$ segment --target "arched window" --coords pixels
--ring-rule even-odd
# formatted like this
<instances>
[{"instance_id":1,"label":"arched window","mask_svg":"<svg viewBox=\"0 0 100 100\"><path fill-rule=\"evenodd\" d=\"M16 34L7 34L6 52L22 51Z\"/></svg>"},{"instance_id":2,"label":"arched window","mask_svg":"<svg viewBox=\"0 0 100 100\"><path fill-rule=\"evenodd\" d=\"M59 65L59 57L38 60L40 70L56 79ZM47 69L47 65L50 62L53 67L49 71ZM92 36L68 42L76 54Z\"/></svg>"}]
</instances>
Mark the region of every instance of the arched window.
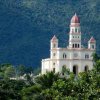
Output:
<instances>
[{"instance_id":1,"label":"arched window","mask_svg":"<svg viewBox=\"0 0 100 100\"><path fill-rule=\"evenodd\" d=\"M74 30L72 27L72 32L73 34Z\"/></svg>"},{"instance_id":2,"label":"arched window","mask_svg":"<svg viewBox=\"0 0 100 100\"><path fill-rule=\"evenodd\" d=\"M75 28L75 32L77 32L77 28Z\"/></svg>"},{"instance_id":3,"label":"arched window","mask_svg":"<svg viewBox=\"0 0 100 100\"><path fill-rule=\"evenodd\" d=\"M55 73L55 68L53 68L53 72Z\"/></svg>"},{"instance_id":4,"label":"arched window","mask_svg":"<svg viewBox=\"0 0 100 100\"><path fill-rule=\"evenodd\" d=\"M89 70L88 66L85 66L84 69L85 73L86 72Z\"/></svg>"},{"instance_id":5,"label":"arched window","mask_svg":"<svg viewBox=\"0 0 100 100\"><path fill-rule=\"evenodd\" d=\"M92 45L92 49L94 49L94 45Z\"/></svg>"},{"instance_id":6,"label":"arched window","mask_svg":"<svg viewBox=\"0 0 100 100\"><path fill-rule=\"evenodd\" d=\"M73 43L73 47L74 49L74 45Z\"/></svg>"},{"instance_id":7,"label":"arched window","mask_svg":"<svg viewBox=\"0 0 100 100\"><path fill-rule=\"evenodd\" d=\"M78 73L78 66L74 65L73 68L73 72L76 76Z\"/></svg>"},{"instance_id":8,"label":"arched window","mask_svg":"<svg viewBox=\"0 0 100 100\"><path fill-rule=\"evenodd\" d=\"M63 54L63 59L66 59L67 57L67 56L64 52Z\"/></svg>"},{"instance_id":9,"label":"arched window","mask_svg":"<svg viewBox=\"0 0 100 100\"><path fill-rule=\"evenodd\" d=\"M77 44L75 44L75 48L77 48Z\"/></svg>"}]
</instances>

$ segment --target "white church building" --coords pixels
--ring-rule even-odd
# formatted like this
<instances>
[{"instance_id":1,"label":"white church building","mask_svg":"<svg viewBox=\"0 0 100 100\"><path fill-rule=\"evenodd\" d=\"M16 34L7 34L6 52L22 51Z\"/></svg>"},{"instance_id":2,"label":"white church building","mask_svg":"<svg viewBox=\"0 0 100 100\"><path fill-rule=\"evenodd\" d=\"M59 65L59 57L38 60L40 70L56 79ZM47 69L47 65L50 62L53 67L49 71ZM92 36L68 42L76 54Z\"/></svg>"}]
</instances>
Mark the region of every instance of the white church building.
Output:
<instances>
[{"instance_id":1,"label":"white church building","mask_svg":"<svg viewBox=\"0 0 100 100\"><path fill-rule=\"evenodd\" d=\"M88 42L88 47L86 48L82 45L81 36L81 32L80 21L77 15L75 14L72 18L70 24L69 41L69 45L64 48L58 47L58 40L56 36L53 36L53 37L50 42L50 58L44 59L42 59L42 62L41 73L44 74L49 71L60 72L62 72L62 68L65 67L69 69L69 70L75 74L78 74L79 72L88 71L86 70L91 70L93 67L93 59L92 54L95 52L96 48L96 42L94 38L92 36L91 38Z\"/></svg>"}]
</instances>

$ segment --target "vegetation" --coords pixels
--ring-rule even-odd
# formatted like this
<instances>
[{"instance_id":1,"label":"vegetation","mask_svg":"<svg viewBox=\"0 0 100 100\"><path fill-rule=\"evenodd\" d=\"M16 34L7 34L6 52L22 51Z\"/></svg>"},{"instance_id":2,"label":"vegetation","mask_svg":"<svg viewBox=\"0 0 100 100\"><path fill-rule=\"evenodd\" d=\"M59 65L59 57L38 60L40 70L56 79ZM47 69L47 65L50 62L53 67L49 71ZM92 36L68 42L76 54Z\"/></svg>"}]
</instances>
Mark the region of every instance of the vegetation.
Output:
<instances>
[{"instance_id":1,"label":"vegetation","mask_svg":"<svg viewBox=\"0 0 100 100\"><path fill-rule=\"evenodd\" d=\"M9 64L4 65L0 66L0 100L99 100L100 98L100 57L97 56L99 55L94 54L94 69L86 72L79 73L78 76L77 76L70 72L69 71L68 69L67 69L63 71L62 69L62 73L47 72L46 74L37 76L37 77L32 78L29 74L26 75L25 80L11 80L10 77L11 77L15 74L14 67ZM21 72L23 73L23 66L19 72ZM24 75L22 74L17 75L19 76L20 75ZM64 67L63 67L64 69L66 68ZM62 76L63 74L63 78ZM19 70L19 67L18 68Z\"/></svg>"},{"instance_id":2,"label":"vegetation","mask_svg":"<svg viewBox=\"0 0 100 100\"><path fill-rule=\"evenodd\" d=\"M11 78L22 76L25 74L29 74L33 73L37 74L37 71L36 73L37 70L34 70L33 67L27 67L22 65L16 66L16 67L10 64L1 64L0 67L0 79Z\"/></svg>"}]
</instances>

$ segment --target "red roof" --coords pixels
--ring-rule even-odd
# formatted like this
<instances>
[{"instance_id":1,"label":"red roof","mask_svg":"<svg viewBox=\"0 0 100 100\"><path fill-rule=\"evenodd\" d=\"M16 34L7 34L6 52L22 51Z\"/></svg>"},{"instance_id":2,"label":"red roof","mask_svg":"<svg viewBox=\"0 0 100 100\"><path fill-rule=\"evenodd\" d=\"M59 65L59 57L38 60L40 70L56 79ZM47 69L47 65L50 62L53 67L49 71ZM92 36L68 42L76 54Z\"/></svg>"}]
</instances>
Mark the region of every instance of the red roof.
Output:
<instances>
[{"instance_id":1,"label":"red roof","mask_svg":"<svg viewBox=\"0 0 100 100\"><path fill-rule=\"evenodd\" d=\"M95 41L94 37L91 37L89 41L89 42L93 42L91 43L95 42Z\"/></svg>"},{"instance_id":2,"label":"red roof","mask_svg":"<svg viewBox=\"0 0 100 100\"><path fill-rule=\"evenodd\" d=\"M72 18L71 21L71 23L80 23L79 17L78 17L76 13L75 14Z\"/></svg>"},{"instance_id":3,"label":"red roof","mask_svg":"<svg viewBox=\"0 0 100 100\"><path fill-rule=\"evenodd\" d=\"M56 36L54 35L52 39L50 40L53 41L57 41L58 40Z\"/></svg>"}]
</instances>

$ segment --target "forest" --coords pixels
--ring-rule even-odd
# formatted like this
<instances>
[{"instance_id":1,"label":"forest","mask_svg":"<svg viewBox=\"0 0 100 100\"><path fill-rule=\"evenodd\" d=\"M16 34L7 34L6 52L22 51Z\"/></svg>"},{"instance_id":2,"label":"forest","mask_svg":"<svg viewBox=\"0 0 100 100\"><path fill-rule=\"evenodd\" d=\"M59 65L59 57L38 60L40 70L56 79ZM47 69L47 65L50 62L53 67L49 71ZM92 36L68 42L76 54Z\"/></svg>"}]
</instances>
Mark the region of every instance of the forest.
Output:
<instances>
[{"instance_id":1,"label":"forest","mask_svg":"<svg viewBox=\"0 0 100 100\"><path fill-rule=\"evenodd\" d=\"M52 35L56 35L59 40L59 47L64 47L66 48L68 44L69 33L69 29L70 21L73 15L76 13L80 20L81 29L82 33L82 44L84 47L88 47L87 46L88 41L93 35L97 42L96 47L97 53L100 54L100 26L100 0L0 0L0 63L10 63L14 65L18 65L21 64L27 66L39 67L41 63L41 59L49 57L50 41L50 39L54 36Z\"/></svg>"},{"instance_id":2,"label":"forest","mask_svg":"<svg viewBox=\"0 0 100 100\"><path fill-rule=\"evenodd\" d=\"M63 71L61 73L47 72L47 73L43 75L39 74L39 70L37 73L38 73L37 75L33 72L35 72L33 69L22 66L19 66L15 67L10 64L4 64L0 66L0 100L99 100L100 98L100 57L96 54L93 55L94 68L85 72L82 72L77 75L76 75L68 70L70 69L65 68L61 70ZM15 78L17 79L10 79L13 77L19 77L25 74L26 74L24 78L25 79L21 79ZM34 73L34 77L30 76L30 73Z\"/></svg>"}]
</instances>

